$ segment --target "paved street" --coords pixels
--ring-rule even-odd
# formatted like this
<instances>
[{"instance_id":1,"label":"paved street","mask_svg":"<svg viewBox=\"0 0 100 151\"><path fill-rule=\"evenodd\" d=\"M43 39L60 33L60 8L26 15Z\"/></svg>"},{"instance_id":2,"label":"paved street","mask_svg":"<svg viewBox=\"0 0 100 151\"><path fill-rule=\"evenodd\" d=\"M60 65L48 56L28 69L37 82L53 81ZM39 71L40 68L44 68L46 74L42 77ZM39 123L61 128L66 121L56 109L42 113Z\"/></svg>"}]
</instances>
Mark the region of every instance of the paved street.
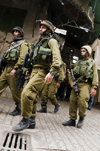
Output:
<instances>
[{"instance_id":1,"label":"paved street","mask_svg":"<svg viewBox=\"0 0 100 151\"><path fill-rule=\"evenodd\" d=\"M49 101L48 104L48 112L46 113L37 113L36 124L36 128L33 130L28 129L21 131L22 134L26 134L30 136L31 136L31 147L30 151L100 151L100 108L94 107L96 108L93 107L91 111L87 109L87 117L86 117L84 126L83 126L81 130L75 127L64 127L61 123L69 119L68 109L69 107L69 102L63 101L59 101L60 103L60 108L59 112L55 114L53 113L54 109L54 107ZM20 120L22 116L19 116L13 117L8 114L14 109L14 103L11 99L3 98L5 97L0 97L0 140L2 140L2 136L5 131L9 132L13 132L12 127L17 124ZM38 109L40 109L40 98L38 101ZM13 150L8 150L11 151Z\"/></svg>"}]
</instances>

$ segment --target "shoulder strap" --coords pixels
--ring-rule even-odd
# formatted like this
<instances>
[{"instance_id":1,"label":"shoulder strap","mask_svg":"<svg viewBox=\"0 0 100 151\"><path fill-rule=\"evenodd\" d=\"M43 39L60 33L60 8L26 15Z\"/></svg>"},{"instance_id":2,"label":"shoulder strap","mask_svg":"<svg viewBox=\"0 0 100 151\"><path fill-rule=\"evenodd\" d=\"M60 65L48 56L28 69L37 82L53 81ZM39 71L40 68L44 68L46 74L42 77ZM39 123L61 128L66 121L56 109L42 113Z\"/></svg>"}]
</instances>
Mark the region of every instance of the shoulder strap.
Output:
<instances>
[{"instance_id":1,"label":"shoulder strap","mask_svg":"<svg viewBox=\"0 0 100 151\"><path fill-rule=\"evenodd\" d=\"M24 42L26 41L24 40L21 41L17 44L16 44L8 49L6 52L7 52L19 46Z\"/></svg>"},{"instance_id":2,"label":"shoulder strap","mask_svg":"<svg viewBox=\"0 0 100 151\"><path fill-rule=\"evenodd\" d=\"M84 75L85 77L86 75L92 67L94 63L94 61L93 59L90 65L86 71Z\"/></svg>"},{"instance_id":3,"label":"shoulder strap","mask_svg":"<svg viewBox=\"0 0 100 151\"><path fill-rule=\"evenodd\" d=\"M92 67L94 63L94 61L93 59L90 65L86 71L85 74L80 77L75 81L78 82L83 79Z\"/></svg>"},{"instance_id":4,"label":"shoulder strap","mask_svg":"<svg viewBox=\"0 0 100 151\"><path fill-rule=\"evenodd\" d=\"M44 44L46 45L42 47L46 48L48 45L49 41L51 38L50 34L49 36L45 38L40 42L44 42L42 41L47 40L46 44Z\"/></svg>"}]
</instances>

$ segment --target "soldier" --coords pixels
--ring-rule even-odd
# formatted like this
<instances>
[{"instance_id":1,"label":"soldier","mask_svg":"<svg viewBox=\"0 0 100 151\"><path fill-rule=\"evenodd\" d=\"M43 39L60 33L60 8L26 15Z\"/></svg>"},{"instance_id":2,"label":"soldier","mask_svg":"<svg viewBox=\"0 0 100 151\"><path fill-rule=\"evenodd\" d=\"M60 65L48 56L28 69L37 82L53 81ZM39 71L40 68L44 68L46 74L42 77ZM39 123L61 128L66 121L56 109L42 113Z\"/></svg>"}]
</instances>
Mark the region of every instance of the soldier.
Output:
<instances>
[{"instance_id":1,"label":"soldier","mask_svg":"<svg viewBox=\"0 0 100 151\"><path fill-rule=\"evenodd\" d=\"M8 114L13 116L20 115L21 113L21 109L20 105L21 99L21 91L23 90L21 90L16 87L16 83L18 76L17 69L21 69L24 59L25 55L28 51L28 48L26 43L23 39L23 32L21 27L20 27L17 26L13 28L12 33L14 37L13 42L11 42L11 43L8 50L5 52L1 60L1 67L4 61L6 64L5 68L3 72L0 77L0 93L1 93L9 86L10 89L12 94L12 97L16 105L16 108L10 113Z\"/></svg>"},{"instance_id":2,"label":"soldier","mask_svg":"<svg viewBox=\"0 0 100 151\"><path fill-rule=\"evenodd\" d=\"M37 112L46 113L47 111L47 106L48 98L50 100L53 105L55 105L54 113L58 112L60 104L58 102L56 98L57 88L59 88L61 83L61 81L62 83L65 77L65 74L63 68L63 67L65 63L63 61L62 64L60 68L60 72L57 74L60 74L56 76L55 74L53 81L52 79L52 83L48 84L49 85L45 84L45 85L42 92L41 99L42 100L41 103L41 109L39 110L37 110Z\"/></svg>"},{"instance_id":3,"label":"soldier","mask_svg":"<svg viewBox=\"0 0 100 151\"><path fill-rule=\"evenodd\" d=\"M51 37L54 32L54 26L50 21L46 20L43 21L40 21L40 37L38 41L33 48L34 53L33 54L31 61L33 68L31 74L30 79L28 83L23 90L21 98L21 106L22 114L23 118L22 119L17 125L12 128L12 130L16 131L20 131L27 128L34 128L34 121L35 119L33 117L32 111L34 104L36 105L39 91L41 91L45 83L48 84L50 84L51 83L54 76L55 72L59 71L61 63L61 58L58 41ZM47 69L50 68L50 70L47 74ZM51 63L52 61L52 65Z\"/></svg>"},{"instance_id":4,"label":"soldier","mask_svg":"<svg viewBox=\"0 0 100 151\"><path fill-rule=\"evenodd\" d=\"M74 66L73 72L76 79L78 90L79 88L79 95L76 94L74 89L74 85L71 74L69 74L69 82L72 88L70 101L69 110L70 120L66 122L62 123L65 126L75 126L76 124L77 114L77 110L79 107L79 120L77 126L77 128L81 128L82 127L84 122L84 117L87 115L85 114L87 107L88 109L88 104L90 93L92 97L96 95L96 91L98 84L98 76L97 71L96 64L93 59L89 58L91 54L92 51L90 46L88 45L86 45L81 47L81 54L82 60L77 61L75 65Z\"/></svg>"}]
</instances>

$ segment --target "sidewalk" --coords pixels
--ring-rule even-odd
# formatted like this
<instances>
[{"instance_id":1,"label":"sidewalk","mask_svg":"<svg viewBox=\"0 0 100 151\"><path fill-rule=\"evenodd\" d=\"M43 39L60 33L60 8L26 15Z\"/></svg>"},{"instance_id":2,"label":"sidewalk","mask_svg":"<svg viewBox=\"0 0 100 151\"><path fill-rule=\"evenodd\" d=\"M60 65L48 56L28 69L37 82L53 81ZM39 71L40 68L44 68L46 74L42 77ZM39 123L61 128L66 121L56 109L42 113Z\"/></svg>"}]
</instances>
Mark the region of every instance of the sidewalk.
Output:
<instances>
[{"instance_id":1,"label":"sidewalk","mask_svg":"<svg viewBox=\"0 0 100 151\"><path fill-rule=\"evenodd\" d=\"M53 113L54 109L54 107L49 101L48 104L47 113L37 113L36 124L36 128L32 130L28 129L21 131L20 134L25 134L31 136L31 149L28 151L100 151L100 109L98 108L92 108L92 110L87 110L87 114L84 125L81 130L75 127L64 127L61 123L69 119L69 113L68 115L69 109L69 102L64 101L60 102L60 108L59 112L55 113ZM5 97L0 97L0 140L2 140L3 133L7 131L7 132L16 133L12 131L12 127L16 125L20 120L22 116L17 116L13 117L9 115L9 111L10 113L14 108L14 103L11 99L3 98ZM40 99L39 99L38 104L38 108L39 110L41 106L40 102ZM11 149L8 151L16 151Z\"/></svg>"}]
</instances>

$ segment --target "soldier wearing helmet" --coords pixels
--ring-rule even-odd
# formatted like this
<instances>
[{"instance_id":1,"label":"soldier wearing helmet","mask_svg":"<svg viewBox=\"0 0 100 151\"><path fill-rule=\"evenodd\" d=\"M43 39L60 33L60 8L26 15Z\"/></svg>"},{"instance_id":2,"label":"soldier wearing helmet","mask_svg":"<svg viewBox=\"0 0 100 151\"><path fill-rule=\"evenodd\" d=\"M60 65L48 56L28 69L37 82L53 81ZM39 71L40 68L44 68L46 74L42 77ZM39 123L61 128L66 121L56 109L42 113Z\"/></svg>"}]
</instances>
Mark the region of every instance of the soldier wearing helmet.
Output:
<instances>
[{"instance_id":1,"label":"soldier wearing helmet","mask_svg":"<svg viewBox=\"0 0 100 151\"><path fill-rule=\"evenodd\" d=\"M46 20L42 21L41 20L40 26L41 28L41 25L45 25L47 28L43 33L39 33L43 35L48 35L48 32L46 31L51 30L51 31L49 32L54 33L54 26L50 21Z\"/></svg>"},{"instance_id":2,"label":"soldier wearing helmet","mask_svg":"<svg viewBox=\"0 0 100 151\"><path fill-rule=\"evenodd\" d=\"M17 36L18 37L23 37L24 36L22 28L18 26L17 26L13 28L12 33L14 36L14 32L17 31L19 32Z\"/></svg>"},{"instance_id":3,"label":"soldier wearing helmet","mask_svg":"<svg viewBox=\"0 0 100 151\"><path fill-rule=\"evenodd\" d=\"M0 93L1 93L9 86L10 89L12 94L12 97L14 101L16 106L14 110L10 113L8 114L13 116L20 115L21 113L21 106L20 108L21 94L22 90L21 90L16 87L16 83L18 76L17 69L21 69L24 59L25 55L28 51L28 48L25 41L23 39L23 32L21 27L16 26L16 27L13 28L12 33L14 38L9 47L9 48L4 54L2 58L2 61L4 61L6 64L5 68L3 72L0 77ZM1 64L2 67L2 62Z\"/></svg>"},{"instance_id":4,"label":"soldier wearing helmet","mask_svg":"<svg viewBox=\"0 0 100 151\"><path fill-rule=\"evenodd\" d=\"M52 33L54 33L54 26L50 21L46 20L43 21L39 21L40 25L40 37L37 43L34 45L32 53L29 54L29 56L33 56L29 59L31 59L31 63L33 67L31 74L30 79L28 83L23 90L21 98L22 106L21 104L22 114L23 118L22 119L17 125L12 128L12 130L17 131L19 131L28 128L35 128L35 123L34 114L32 113L36 112L36 107L34 111L33 108L37 105L37 102L39 91L43 90L44 84L50 84L52 81L56 72L60 70L60 66L62 62L61 56L60 53L58 41L53 38L52 37Z\"/></svg>"},{"instance_id":5,"label":"soldier wearing helmet","mask_svg":"<svg viewBox=\"0 0 100 151\"><path fill-rule=\"evenodd\" d=\"M91 96L95 96L96 95L96 91L98 84L98 75L97 71L96 64L93 59L90 58L92 51L91 47L88 45L84 45L83 47L82 45L80 52L81 50L81 57L82 59L77 61L74 66L73 72L76 79L77 85L79 92L78 97L77 94L75 92L74 88L74 84L72 79L72 75L70 73L69 76L69 82L72 88L70 100L69 110L70 120L62 123L65 126L76 126L77 113L77 109L79 109L79 120L77 124L77 128L81 128L83 126L85 115L86 117L86 110L88 107L88 103L90 95L91 93Z\"/></svg>"}]
</instances>

